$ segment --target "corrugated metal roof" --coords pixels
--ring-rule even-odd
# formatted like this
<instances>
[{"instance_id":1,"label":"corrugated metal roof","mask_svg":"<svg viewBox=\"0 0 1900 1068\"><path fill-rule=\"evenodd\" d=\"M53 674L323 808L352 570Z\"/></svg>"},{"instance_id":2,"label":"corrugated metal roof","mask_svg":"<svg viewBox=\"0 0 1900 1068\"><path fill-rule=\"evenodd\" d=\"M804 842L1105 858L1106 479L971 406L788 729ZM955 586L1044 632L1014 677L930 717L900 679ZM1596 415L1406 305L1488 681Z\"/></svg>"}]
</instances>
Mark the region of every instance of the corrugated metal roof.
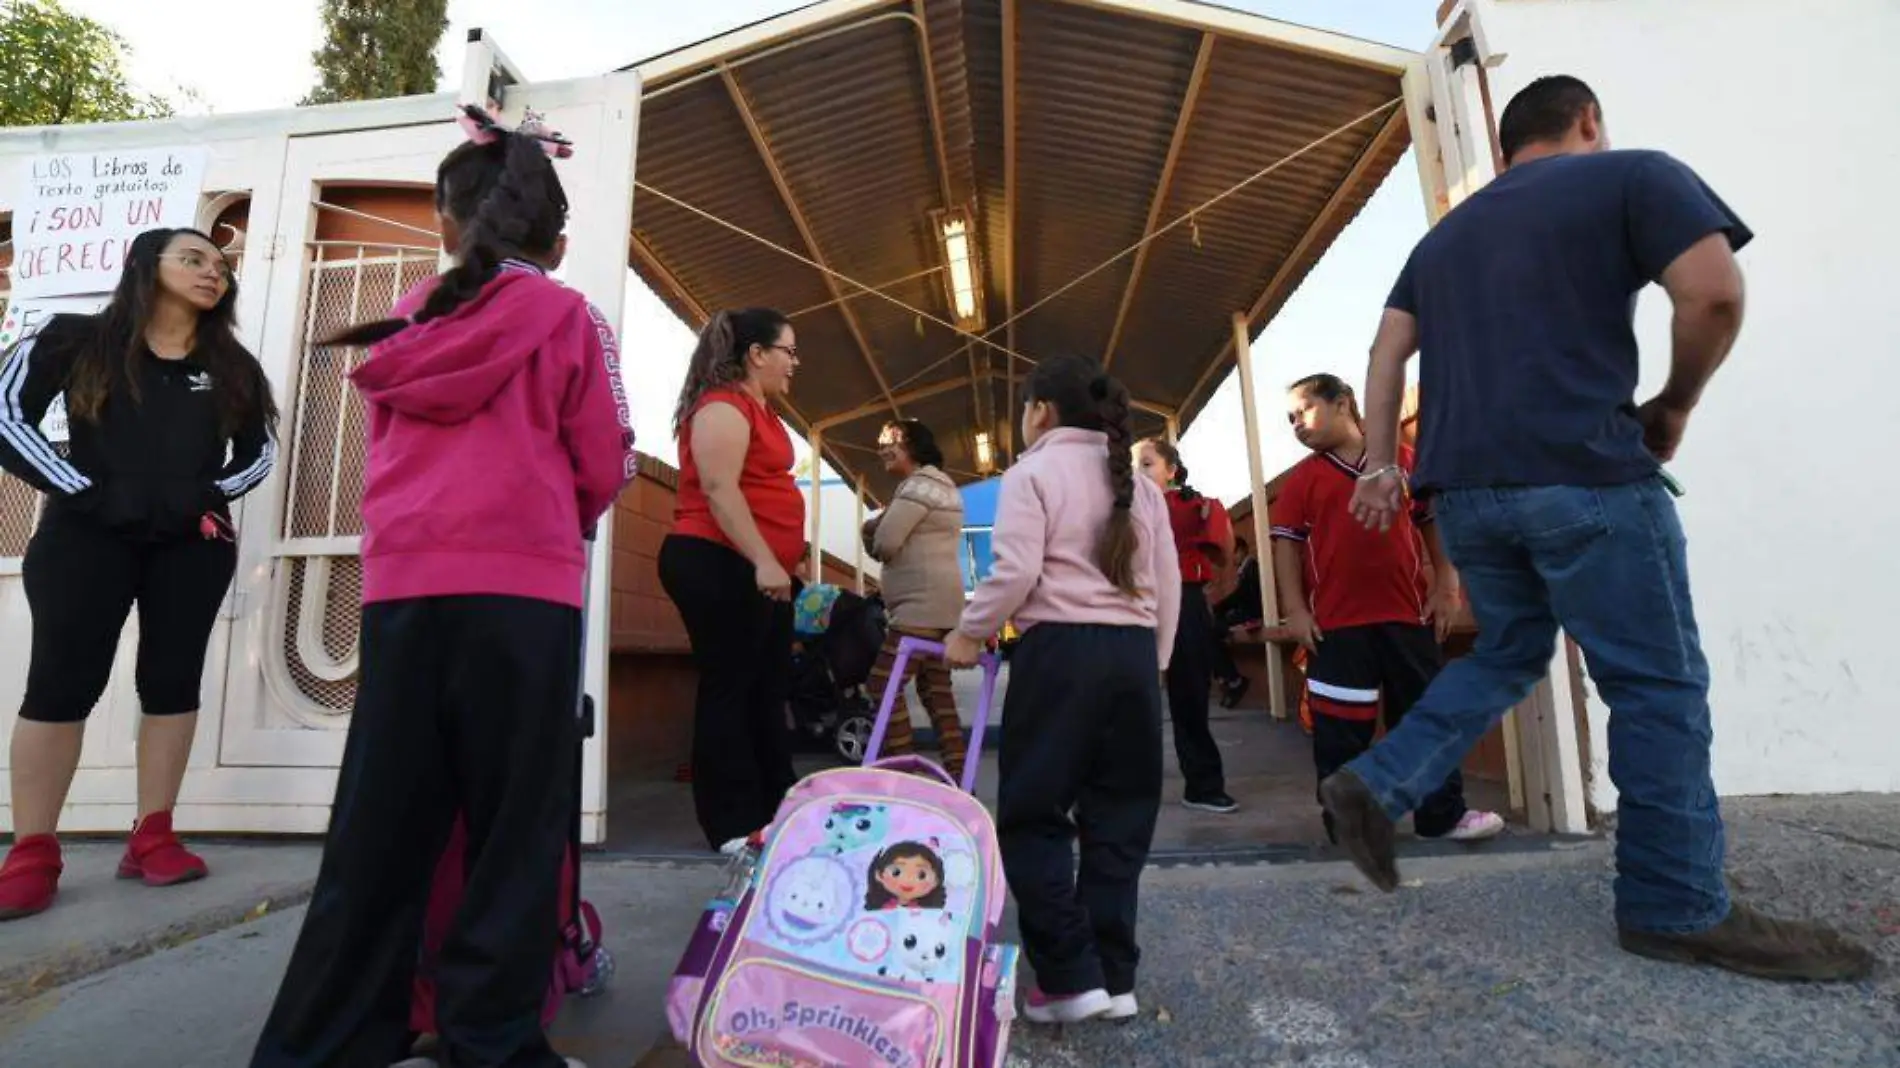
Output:
<instances>
[{"instance_id":1,"label":"corrugated metal roof","mask_svg":"<svg viewBox=\"0 0 1900 1068\"><path fill-rule=\"evenodd\" d=\"M952 319L932 213L953 206L974 210L989 326L1003 323L1013 305L1020 313L1093 270L1093 276L1023 316L1013 329L1016 349L1032 359L1064 351L1103 354L1126 302L1112 367L1143 402L1176 412L1185 427L1232 366L1230 314L1253 309L1259 331L1407 148L1400 97L1400 72L1382 56L1312 33L1275 45L1269 21L1170 0L892 0L887 4L817 4L794 13L805 43L774 20L695 47L694 62L654 68L641 121L639 181L841 273L938 319ZM972 433L987 429L999 447L1012 437L1003 355L936 324L646 192L635 195L636 268L684 319L721 306L772 305L795 315L803 367L793 400L801 416L819 423L862 412L825 432L833 462L887 490L870 450L894 394L904 414L932 424L956 473L973 478ZM1103 269L1103 263L1142 241L1151 218L1163 226L1282 159L1275 171ZM1007 203L1007 145L1015 138L1015 205ZM1005 32L1015 44L1013 93L1005 88ZM1202 52L1207 61L1190 109L1183 109ZM1144 412L1138 430L1158 433L1163 417Z\"/></svg>"}]
</instances>

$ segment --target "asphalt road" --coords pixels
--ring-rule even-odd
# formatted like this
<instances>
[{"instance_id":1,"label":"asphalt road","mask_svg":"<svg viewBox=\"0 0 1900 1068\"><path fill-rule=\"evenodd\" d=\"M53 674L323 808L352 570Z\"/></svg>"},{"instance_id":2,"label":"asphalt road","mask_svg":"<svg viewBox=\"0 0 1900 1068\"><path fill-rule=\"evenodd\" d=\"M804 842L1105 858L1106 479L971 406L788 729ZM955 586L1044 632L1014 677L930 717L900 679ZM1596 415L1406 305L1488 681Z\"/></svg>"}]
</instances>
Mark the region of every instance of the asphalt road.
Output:
<instances>
[{"instance_id":1,"label":"asphalt road","mask_svg":"<svg viewBox=\"0 0 1900 1068\"><path fill-rule=\"evenodd\" d=\"M1781 986L1635 959L1616 950L1610 920L1608 847L1600 842L1554 852L1427 859L1406 865L1407 888L1392 897L1371 893L1350 869L1334 863L1153 870L1145 882L1141 1019L1051 1031L1018 1024L1009 1057L1012 1068L1213 1068L1303 1065L1309 1068L1454 1068L1499 1065L1743 1068L1900 1065L1900 983L1892 969L1900 931L1900 799L1732 806L1732 871L1744 895L1776 912L1834 920L1880 945L1887 964L1872 981L1853 986ZM302 916L293 908L145 957L0 1010L0 1064L138 1068L160 1065L235 1068L244 1065ZM571 1006L556 1033L559 1046L597 1068L630 1066L664 1030L659 997L685 934L720 873L710 868L610 862L588 867L588 894L603 908L620 972L606 996Z\"/></svg>"}]
</instances>

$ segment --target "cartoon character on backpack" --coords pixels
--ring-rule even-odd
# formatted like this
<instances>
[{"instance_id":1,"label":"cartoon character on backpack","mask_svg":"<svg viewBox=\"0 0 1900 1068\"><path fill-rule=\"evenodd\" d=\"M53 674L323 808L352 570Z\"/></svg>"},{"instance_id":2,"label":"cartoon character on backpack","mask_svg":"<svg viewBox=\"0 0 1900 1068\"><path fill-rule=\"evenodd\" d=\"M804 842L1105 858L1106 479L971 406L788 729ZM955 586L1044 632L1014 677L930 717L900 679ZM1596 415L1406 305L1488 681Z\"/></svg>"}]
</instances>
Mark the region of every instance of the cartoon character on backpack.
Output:
<instances>
[{"instance_id":1,"label":"cartoon character on backpack","mask_svg":"<svg viewBox=\"0 0 1900 1068\"><path fill-rule=\"evenodd\" d=\"M1017 952L998 940L1005 890L994 826L987 809L934 768L910 758L904 763L935 774L903 774L880 765L824 771L809 777L788 793L757 854L744 859L728 895L712 903L688 945L669 988L668 1013L675 1035L706 1068L766 1064L883 1064L927 1068L1001 1068L1012 1018Z\"/></svg>"},{"instance_id":2,"label":"cartoon character on backpack","mask_svg":"<svg viewBox=\"0 0 1900 1068\"><path fill-rule=\"evenodd\" d=\"M951 953L960 933L955 916L948 912L905 909L898 912L890 922L891 936L886 963L878 968L880 975L904 981L929 983L943 980L952 970Z\"/></svg>"}]
</instances>

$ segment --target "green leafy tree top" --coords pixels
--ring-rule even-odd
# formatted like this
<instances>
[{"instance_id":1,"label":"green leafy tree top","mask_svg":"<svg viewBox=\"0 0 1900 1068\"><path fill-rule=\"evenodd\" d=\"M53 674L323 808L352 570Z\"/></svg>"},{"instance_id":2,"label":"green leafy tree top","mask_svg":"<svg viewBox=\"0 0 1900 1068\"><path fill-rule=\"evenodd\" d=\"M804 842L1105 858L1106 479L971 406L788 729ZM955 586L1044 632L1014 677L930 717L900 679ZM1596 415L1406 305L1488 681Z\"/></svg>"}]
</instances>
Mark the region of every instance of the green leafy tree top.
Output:
<instances>
[{"instance_id":1,"label":"green leafy tree top","mask_svg":"<svg viewBox=\"0 0 1900 1068\"><path fill-rule=\"evenodd\" d=\"M324 43L312 56L319 73L319 84L302 104L323 104L435 93L441 74L434 51L448 25L447 0L324 0L322 15L325 31Z\"/></svg>"},{"instance_id":2,"label":"green leafy tree top","mask_svg":"<svg viewBox=\"0 0 1900 1068\"><path fill-rule=\"evenodd\" d=\"M162 98L132 89L124 68L129 48L121 36L97 21L65 10L56 0L6 0L0 7L0 98L0 126L58 125L166 117L174 112L170 104Z\"/></svg>"}]
</instances>

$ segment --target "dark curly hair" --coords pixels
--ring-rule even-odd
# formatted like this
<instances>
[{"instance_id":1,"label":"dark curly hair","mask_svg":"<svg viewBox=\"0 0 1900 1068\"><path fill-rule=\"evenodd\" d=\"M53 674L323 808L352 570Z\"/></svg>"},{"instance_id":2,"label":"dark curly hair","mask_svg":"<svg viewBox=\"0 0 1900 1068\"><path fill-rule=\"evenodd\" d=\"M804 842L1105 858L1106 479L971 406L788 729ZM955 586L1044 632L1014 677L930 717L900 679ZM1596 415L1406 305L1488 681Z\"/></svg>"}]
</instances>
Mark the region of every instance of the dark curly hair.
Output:
<instances>
[{"instance_id":1,"label":"dark curly hair","mask_svg":"<svg viewBox=\"0 0 1900 1068\"><path fill-rule=\"evenodd\" d=\"M897 419L884 424L883 431L895 431L899 436L902 446L913 462L921 466L942 467L945 461L944 455L935 440L934 434L925 423L913 419Z\"/></svg>"},{"instance_id":2,"label":"dark curly hair","mask_svg":"<svg viewBox=\"0 0 1900 1068\"><path fill-rule=\"evenodd\" d=\"M1115 504L1097 546L1097 564L1115 587L1131 597L1140 594L1135 581L1134 556L1139 542L1132 515L1135 487L1133 470L1132 435L1129 425L1130 397L1125 385L1105 372L1098 361L1077 355L1059 355L1042 361L1028 380L1027 401L1051 404L1062 426L1105 432L1108 437L1107 468Z\"/></svg>"}]
</instances>

